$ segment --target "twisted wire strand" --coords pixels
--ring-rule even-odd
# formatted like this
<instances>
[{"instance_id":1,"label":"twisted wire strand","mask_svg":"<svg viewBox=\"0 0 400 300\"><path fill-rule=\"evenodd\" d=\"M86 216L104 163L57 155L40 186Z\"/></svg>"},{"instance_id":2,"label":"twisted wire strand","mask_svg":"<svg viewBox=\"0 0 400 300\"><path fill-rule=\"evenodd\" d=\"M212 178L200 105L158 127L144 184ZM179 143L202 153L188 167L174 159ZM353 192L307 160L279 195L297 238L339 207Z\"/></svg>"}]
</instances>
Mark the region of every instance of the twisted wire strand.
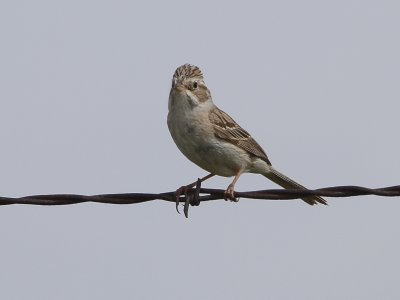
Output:
<instances>
[{"instance_id":1,"label":"twisted wire strand","mask_svg":"<svg viewBox=\"0 0 400 300\"><path fill-rule=\"evenodd\" d=\"M31 205L66 205L89 202L113 204L133 204L156 200L160 200L176 202L175 192L165 192L163 193L129 193L111 194L91 195L65 194L35 195L20 197L0 197L0 205L22 204ZM263 200L293 200L308 196L339 197L346 197L372 195L388 197L395 197L400 196L400 185L374 189L358 186L339 186L322 188L313 190L279 189L272 189L255 191L235 192L235 196L239 198L243 198ZM188 197L198 202L224 199L225 190L217 189L197 188L198 194L194 197ZM187 203L187 197L181 195L177 201ZM195 187L189 192L196 193ZM191 206L196 204L190 201Z\"/></svg>"}]
</instances>

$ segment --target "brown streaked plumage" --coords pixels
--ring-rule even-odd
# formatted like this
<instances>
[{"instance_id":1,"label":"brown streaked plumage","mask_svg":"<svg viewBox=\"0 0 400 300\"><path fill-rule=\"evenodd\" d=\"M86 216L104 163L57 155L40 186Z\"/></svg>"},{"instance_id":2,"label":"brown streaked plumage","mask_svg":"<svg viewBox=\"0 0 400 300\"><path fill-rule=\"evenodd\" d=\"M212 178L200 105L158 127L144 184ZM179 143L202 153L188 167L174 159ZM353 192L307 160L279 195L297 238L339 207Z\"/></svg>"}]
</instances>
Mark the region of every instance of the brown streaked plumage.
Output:
<instances>
[{"instance_id":1,"label":"brown streaked plumage","mask_svg":"<svg viewBox=\"0 0 400 300\"><path fill-rule=\"evenodd\" d=\"M173 76L173 80L182 81L185 79L193 78L193 79L197 78L198 79L203 80L203 75L201 71L198 67L189 64L185 64L176 69L176 70Z\"/></svg>"},{"instance_id":2,"label":"brown streaked plumage","mask_svg":"<svg viewBox=\"0 0 400 300\"><path fill-rule=\"evenodd\" d=\"M265 152L262 148L251 136L248 132L241 127L227 114L218 108L216 106L209 114L209 118L214 127L216 137L223 139L247 151L251 154L257 157L262 159L270 165L272 165L268 158Z\"/></svg>"}]
</instances>

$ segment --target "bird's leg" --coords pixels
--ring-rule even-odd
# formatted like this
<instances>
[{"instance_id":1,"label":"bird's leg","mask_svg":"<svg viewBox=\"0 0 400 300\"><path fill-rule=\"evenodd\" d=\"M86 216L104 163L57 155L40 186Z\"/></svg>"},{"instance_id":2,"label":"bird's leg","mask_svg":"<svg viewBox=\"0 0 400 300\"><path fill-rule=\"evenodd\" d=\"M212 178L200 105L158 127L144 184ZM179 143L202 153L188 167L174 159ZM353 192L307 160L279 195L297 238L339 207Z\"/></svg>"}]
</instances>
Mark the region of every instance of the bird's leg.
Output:
<instances>
[{"instance_id":1,"label":"bird's leg","mask_svg":"<svg viewBox=\"0 0 400 300\"><path fill-rule=\"evenodd\" d=\"M241 172L240 172L236 174L231 184L230 184L225 192L224 199L226 200L230 200L234 202L238 202L238 199L235 198L234 193L234 187L241 174Z\"/></svg>"},{"instance_id":2,"label":"bird's leg","mask_svg":"<svg viewBox=\"0 0 400 300\"><path fill-rule=\"evenodd\" d=\"M198 182L199 180L196 181L186 186L182 186L175 191L176 203L176 209L178 213L180 213L178 208L179 204L179 201L180 197L182 194L187 198L188 191L198 184ZM206 176L200 179L200 182L202 182L216 175L211 173Z\"/></svg>"}]
</instances>

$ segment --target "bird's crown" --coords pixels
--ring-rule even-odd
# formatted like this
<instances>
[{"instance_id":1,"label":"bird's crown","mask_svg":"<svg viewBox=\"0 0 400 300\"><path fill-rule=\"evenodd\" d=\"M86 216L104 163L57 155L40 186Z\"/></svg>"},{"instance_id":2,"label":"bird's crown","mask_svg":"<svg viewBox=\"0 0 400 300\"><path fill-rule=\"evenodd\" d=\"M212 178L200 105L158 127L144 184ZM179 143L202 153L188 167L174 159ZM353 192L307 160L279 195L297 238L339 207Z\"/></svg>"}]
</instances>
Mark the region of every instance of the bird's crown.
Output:
<instances>
[{"instance_id":1,"label":"bird's crown","mask_svg":"<svg viewBox=\"0 0 400 300\"><path fill-rule=\"evenodd\" d=\"M173 76L173 81L177 82L181 82L185 80L186 79L196 79L203 80L203 75L200 69L196 66L188 64L185 64L177 68Z\"/></svg>"}]
</instances>

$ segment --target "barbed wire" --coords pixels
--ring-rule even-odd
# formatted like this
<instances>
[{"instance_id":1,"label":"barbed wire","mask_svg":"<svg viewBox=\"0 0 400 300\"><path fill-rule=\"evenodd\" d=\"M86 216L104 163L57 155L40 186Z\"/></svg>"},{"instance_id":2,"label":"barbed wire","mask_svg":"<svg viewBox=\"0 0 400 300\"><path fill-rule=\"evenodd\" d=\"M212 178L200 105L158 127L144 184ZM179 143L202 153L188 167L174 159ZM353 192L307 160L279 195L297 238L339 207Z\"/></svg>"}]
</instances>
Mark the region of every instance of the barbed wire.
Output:
<instances>
[{"instance_id":1,"label":"barbed wire","mask_svg":"<svg viewBox=\"0 0 400 300\"><path fill-rule=\"evenodd\" d=\"M188 214L189 205L196 206L204 201L221 200L225 198L225 190L201 188L201 183L199 179L196 187L188 190L185 195L177 197L175 192L155 193L131 193L109 194L92 195L64 194L35 195L20 197L0 197L0 205L22 204L29 205L66 205L89 202L112 204L134 204L156 200L161 200L179 203L184 203L184 213L187 218ZM311 190L281 189L272 189L255 191L235 192L236 198L242 198L264 200L294 200L309 196L336 197L346 197L370 195L393 197L400 196L400 185L394 186L380 188L369 188L358 186L341 186L329 187Z\"/></svg>"}]
</instances>

